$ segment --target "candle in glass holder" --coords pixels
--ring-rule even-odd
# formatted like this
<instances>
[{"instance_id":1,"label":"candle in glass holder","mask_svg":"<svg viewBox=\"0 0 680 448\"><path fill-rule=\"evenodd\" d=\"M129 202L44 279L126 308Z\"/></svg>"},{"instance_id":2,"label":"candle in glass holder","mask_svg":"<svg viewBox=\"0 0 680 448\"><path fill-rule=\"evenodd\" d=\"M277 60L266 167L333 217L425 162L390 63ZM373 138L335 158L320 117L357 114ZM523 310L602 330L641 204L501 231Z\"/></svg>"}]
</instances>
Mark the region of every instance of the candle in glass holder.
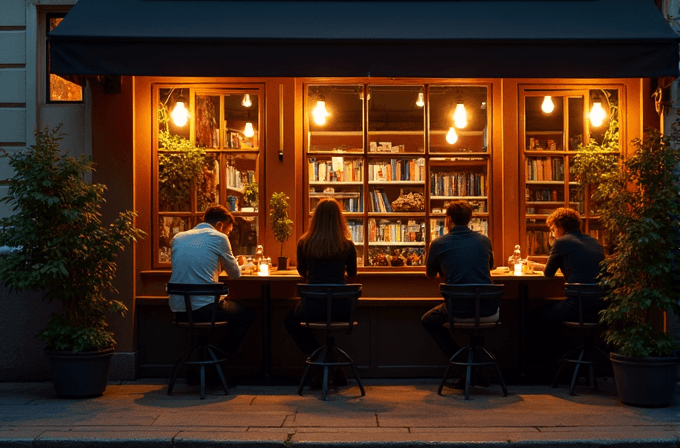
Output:
<instances>
[{"instance_id":1,"label":"candle in glass holder","mask_svg":"<svg viewBox=\"0 0 680 448\"><path fill-rule=\"evenodd\" d=\"M265 263L263 263L259 265L259 270L258 275L261 276L268 276L269 274L269 265Z\"/></svg>"},{"instance_id":2,"label":"candle in glass holder","mask_svg":"<svg viewBox=\"0 0 680 448\"><path fill-rule=\"evenodd\" d=\"M514 275L522 275L522 264L521 262L517 262L514 266Z\"/></svg>"}]
</instances>

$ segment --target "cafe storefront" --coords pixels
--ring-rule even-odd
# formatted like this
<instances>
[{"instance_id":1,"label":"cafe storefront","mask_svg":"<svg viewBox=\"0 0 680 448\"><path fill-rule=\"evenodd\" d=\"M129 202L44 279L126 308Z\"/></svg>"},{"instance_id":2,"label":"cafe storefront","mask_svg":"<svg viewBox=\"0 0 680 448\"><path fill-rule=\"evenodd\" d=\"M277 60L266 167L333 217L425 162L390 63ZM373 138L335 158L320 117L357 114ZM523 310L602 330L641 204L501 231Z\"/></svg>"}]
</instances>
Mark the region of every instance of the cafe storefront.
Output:
<instances>
[{"instance_id":1,"label":"cafe storefront","mask_svg":"<svg viewBox=\"0 0 680 448\"><path fill-rule=\"evenodd\" d=\"M667 99L667 88L678 72L678 40L652 2L597 0L581 2L547 1L377 1L369 2L80 0L50 37L52 72L90 77L92 86L95 181L107 184L107 213L129 208L138 212L137 224L148 234L120 259L117 287L132 313L116 324L118 361L131 366L133 376L166 376L184 339L173 327L164 288L170 274L170 241L175 234L197 225L207 204L218 202L232 209L238 221L230 237L235 254L252 256L259 244L274 262L283 253L294 267L295 246L320 198L333 197L342 203L358 252L363 295L352 341L363 376L370 377L440 376L445 361L420 326L420 315L439 302L437 282L425 278L423 264L429 243L443 232L444 210L449 201L466 198L475 208L472 227L492 239L497 266L503 265L518 243L525 258L546 259L550 242L545 219L556 207L572 207L582 212L584 230L605 242L596 211L571 171L575 154L593 140L615 155L627 156L631 139L641 136L644 126L662 126L657 110ZM304 359L283 330L283 316L293 305L295 277L282 280L229 281L230 296L243 301L261 316L246 343L231 360L232 375L262 372L297 378ZM561 296L561 280L525 283L509 279L502 311L506 330L493 343L508 355L499 357L505 369L521 370L516 356L517 310L529 300ZM279 191L289 196L294 235L281 246L274 238L267 221L269 197Z\"/></svg>"}]
</instances>

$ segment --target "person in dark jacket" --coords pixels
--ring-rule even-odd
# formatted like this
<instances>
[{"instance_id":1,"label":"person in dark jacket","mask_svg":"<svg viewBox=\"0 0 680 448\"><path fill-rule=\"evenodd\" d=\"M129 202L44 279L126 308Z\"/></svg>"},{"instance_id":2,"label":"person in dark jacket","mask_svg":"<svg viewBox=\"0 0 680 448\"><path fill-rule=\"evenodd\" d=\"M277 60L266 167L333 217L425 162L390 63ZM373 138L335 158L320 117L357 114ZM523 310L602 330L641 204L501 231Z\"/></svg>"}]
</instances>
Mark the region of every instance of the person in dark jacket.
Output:
<instances>
[{"instance_id":1,"label":"person in dark jacket","mask_svg":"<svg viewBox=\"0 0 680 448\"><path fill-rule=\"evenodd\" d=\"M472 207L465 201L456 201L449 204L446 211L445 223L448 233L435 239L431 244L426 259L426 275L431 278L440 277L446 284L491 284L490 270L494 267L492 244L488 237L472 230L468 226L472 216ZM421 319L422 326L435 341L443 353L450 359L459 349L445 324L449 322L450 311L457 318L474 318L474 300L467 303L462 303L460 308L448 311L445 303L439 305L424 314ZM494 301L484 301L481 316L496 322L499 317L498 303ZM464 387L465 377L461 377L451 385L456 388ZM489 381L475 374L476 385L487 385Z\"/></svg>"},{"instance_id":2,"label":"person in dark jacket","mask_svg":"<svg viewBox=\"0 0 680 448\"><path fill-rule=\"evenodd\" d=\"M534 265L534 270L543 271L546 277L553 277L559 269L564 277L566 283L599 283L600 264L604 259L604 251L598 240L580 231L581 217L577 210L566 208L558 208L547 218L546 223L555 239L547 263ZM562 330L561 321L579 321L578 304L576 298L568 298L564 300L552 301L548 304L531 310L527 315L528 357L533 359L533 364L544 364L546 356L555 360L572 345ZM599 311L607 307L602 299L583 302L584 322L599 322Z\"/></svg>"},{"instance_id":3,"label":"person in dark jacket","mask_svg":"<svg viewBox=\"0 0 680 448\"><path fill-rule=\"evenodd\" d=\"M357 275L357 260L356 249L339 203L333 199L322 199L315 209L308 231L299 239L297 247L297 271L310 284L346 284L346 276L351 277ZM296 306L285 318L285 327L299 348L308 356L321 346L312 331L300 325L305 319L326 321L326 308L325 304L300 301ZM333 303L333 319L341 320L347 318L350 311L349 304Z\"/></svg>"}]
</instances>

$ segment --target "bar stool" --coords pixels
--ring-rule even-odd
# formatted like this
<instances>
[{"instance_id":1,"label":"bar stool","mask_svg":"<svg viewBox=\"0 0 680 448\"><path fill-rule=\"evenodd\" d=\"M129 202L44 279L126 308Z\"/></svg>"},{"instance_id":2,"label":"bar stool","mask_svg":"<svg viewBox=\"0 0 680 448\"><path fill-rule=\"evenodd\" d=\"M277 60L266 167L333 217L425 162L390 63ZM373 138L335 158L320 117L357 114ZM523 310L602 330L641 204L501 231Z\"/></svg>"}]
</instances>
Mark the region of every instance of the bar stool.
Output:
<instances>
[{"instance_id":1,"label":"bar stool","mask_svg":"<svg viewBox=\"0 0 680 448\"><path fill-rule=\"evenodd\" d=\"M184 299L187 321L178 321L176 312L173 323L178 327L188 331L191 339L191 346L185 350L176 362L168 388L168 395L171 395L181 366L198 366L200 370L200 398L205 400L206 366L214 366L224 389L225 395L229 394L226 380L220 364L227 361L229 354L214 345L209 344L209 339L215 329L226 327L229 321L216 321L216 314L221 296L228 294L228 288L224 283L208 284L188 284L168 283L166 288L169 295L182 295ZM211 322L194 322L191 304L190 296L214 296L214 305Z\"/></svg>"},{"instance_id":2,"label":"bar stool","mask_svg":"<svg viewBox=\"0 0 680 448\"><path fill-rule=\"evenodd\" d=\"M579 316L578 322L564 321L562 324L565 329L576 331L583 343L576 348L566 351L559 360L560 364L552 384L553 389L558 387L558 377L564 366L568 363L575 364L569 391L569 395L575 395L574 390L581 365L588 366L588 375L585 380L588 387L592 382L594 389L598 388L593 369L595 365L609 363L609 356L602 350L594 344L595 335L603 328L599 322L584 322L584 313L583 309L584 301L596 302L606 295L597 283L566 283L565 288L565 297L577 299Z\"/></svg>"},{"instance_id":3,"label":"bar stool","mask_svg":"<svg viewBox=\"0 0 680 448\"><path fill-rule=\"evenodd\" d=\"M325 301L326 320L322 321L302 321L301 325L312 330L322 331L324 336L324 345L315 350L306 360L306 367L298 388L298 394L302 395L303 387L307 380L312 366L323 366L322 400L326 399L328 388L329 367L341 368L351 365L362 396L366 396L355 361L344 351L335 345L335 340L330 333L344 330L349 335L352 331L353 327L358 324L354 320L357 299L361 296L362 284L298 284L297 289L299 298L304 301ZM346 321L338 321L333 319L333 303L340 300L349 300L350 312Z\"/></svg>"},{"instance_id":4,"label":"bar stool","mask_svg":"<svg viewBox=\"0 0 680 448\"><path fill-rule=\"evenodd\" d=\"M448 324L450 331L458 330L469 337L468 345L458 350L450 359L437 393L442 396L442 390L448 377L449 371L452 365L466 366L465 399L468 401L472 375L472 367L491 365L495 367L502 388L503 396L507 396L507 389L497 361L493 354L483 347L480 343L480 334L484 331L494 330L502 325L497 316L481 317L482 301L493 301L497 303L501 300L503 295L504 285L478 284L440 284L440 291L445 300L449 319ZM455 318L452 311L458 308L455 303L461 301L474 301L475 317L465 319ZM459 355L463 355L463 360L458 360Z\"/></svg>"}]
</instances>

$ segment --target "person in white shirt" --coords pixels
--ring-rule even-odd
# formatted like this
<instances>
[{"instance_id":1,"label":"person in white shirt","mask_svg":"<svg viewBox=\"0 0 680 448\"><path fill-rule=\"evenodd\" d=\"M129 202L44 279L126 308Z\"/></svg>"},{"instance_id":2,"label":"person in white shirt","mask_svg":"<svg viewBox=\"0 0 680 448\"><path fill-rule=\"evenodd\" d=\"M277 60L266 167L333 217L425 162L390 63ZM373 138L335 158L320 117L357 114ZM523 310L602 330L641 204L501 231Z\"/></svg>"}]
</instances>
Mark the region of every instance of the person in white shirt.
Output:
<instances>
[{"instance_id":1,"label":"person in white shirt","mask_svg":"<svg viewBox=\"0 0 680 448\"><path fill-rule=\"evenodd\" d=\"M239 265L232 252L228 236L234 225L234 216L222 205L212 205L205 211L204 221L190 230L178 234L173 238L171 255L172 269L170 283L199 284L218 283L221 270L225 270L230 278L239 278L241 274ZM234 353L244 338L253 320L253 312L234 302L223 297L219 303L216 319L229 321L226 332L218 344L219 348L230 354ZM214 296L193 296L191 302L193 319L197 322L210 322L214 305ZM186 320L186 311L183 296L171 295L169 299L169 306L179 320Z\"/></svg>"}]
</instances>

